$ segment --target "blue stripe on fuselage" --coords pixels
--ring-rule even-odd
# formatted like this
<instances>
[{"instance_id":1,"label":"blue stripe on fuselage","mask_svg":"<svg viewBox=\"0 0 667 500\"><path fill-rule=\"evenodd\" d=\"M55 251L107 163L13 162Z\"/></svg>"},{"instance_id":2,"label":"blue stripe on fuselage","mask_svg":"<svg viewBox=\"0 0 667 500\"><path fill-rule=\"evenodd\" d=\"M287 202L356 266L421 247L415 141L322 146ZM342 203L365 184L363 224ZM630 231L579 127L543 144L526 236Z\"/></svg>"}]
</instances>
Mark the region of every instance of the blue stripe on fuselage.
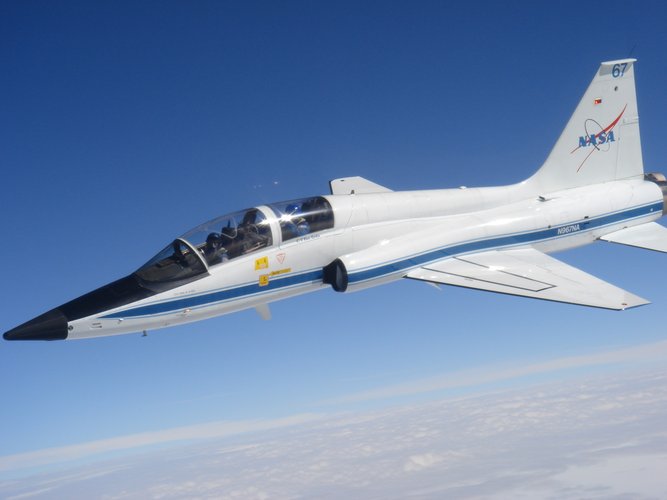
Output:
<instances>
[{"instance_id":1,"label":"blue stripe on fuselage","mask_svg":"<svg viewBox=\"0 0 667 500\"><path fill-rule=\"evenodd\" d=\"M446 258L469 253L521 245L582 234L604 226L653 214L657 211L662 212L662 201L624 211L598 217L594 219L585 219L531 232L519 233L457 244L420 254L416 254L410 257L348 274L348 284L355 284L382 276L402 271ZM559 234L559 229L566 228L577 225L584 227L575 231Z\"/></svg>"},{"instance_id":2,"label":"blue stripe on fuselage","mask_svg":"<svg viewBox=\"0 0 667 500\"><path fill-rule=\"evenodd\" d=\"M457 244L415 255L392 262L383 263L371 268L349 274L349 283L354 284L392 274L456 255L526 244L571 236L588 232L593 229L620 222L654 214L662 211L663 205L661 201L598 217L594 219L585 219L553 227L530 232L512 234ZM199 308L254 295L269 293L280 289L321 282L323 275L321 268L298 274L271 279L267 285L261 286L257 283L246 284L238 287L214 291L205 294L150 304L113 313L102 317L107 319L118 318L132 318L167 314L188 309ZM559 235L559 229L579 224L581 229Z\"/></svg>"},{"instance_id":3,"label":"blue stripe on fuselage","mask_svg":"<svg viewBox=\"0 0 667 500\"><path fill-rule=\"evenodd\" d=\"M271 279L267 285L261 286L257 283L248 284L238 287L221 290L210 293L151 304L117 312L102 317L104 318L123 318L158 315L188 309L197 308L261 293L265 293L311 282L322 282L322 269L301 274Z\"/></svg>"}]
</instances>

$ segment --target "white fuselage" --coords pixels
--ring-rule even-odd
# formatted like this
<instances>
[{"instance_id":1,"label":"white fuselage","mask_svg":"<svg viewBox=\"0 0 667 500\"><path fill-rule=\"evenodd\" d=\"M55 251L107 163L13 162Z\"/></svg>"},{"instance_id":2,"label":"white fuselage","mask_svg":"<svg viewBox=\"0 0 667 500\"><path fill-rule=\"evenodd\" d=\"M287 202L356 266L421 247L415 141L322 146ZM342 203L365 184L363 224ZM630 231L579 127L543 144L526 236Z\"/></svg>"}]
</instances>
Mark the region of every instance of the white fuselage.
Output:
<instances>
[{"instance_id":1,"label":"white fuselage","mask_svg":"<svg viewBox=\"0 0 667 500\"><path fill-rule=\"evenodd\" d=\"M86 338L155 329L194 321L255 307L289 297L323 288L323 268L338 258L345 267L351 291L377 285L401 278L411 270L424 264L467 253L513 247L530 247L549 253L588 244L604 235L623 228L656 220L663 214L663 194L656 184L638 179L614 181L549 193L535 193L523 184L501 187L339 195L325 196L334 211L334 228L282 242L277 219L270 220L273 244L256 253L234 259L211 268L203 278L135 302L69 322L68 339ZM264 212L270 215L270 208L258 207Z\"/></svg>"},{"instance_id":2,"label":"white fuselage","mask_svg":"<svg viewBox=\"0 0 667 500\"><path fill-rule=\"evenodd\" d=\"M634 75L634 58L602 62L544 163L525 181L510 186L398 192L359 176L335 178L329 184L332 194L279 202L224 215L198 226L174 240L134 273L58 306L2 334L5 340L56 340L95 337L155 329L252 308L268 319L268 303L329 286L336 291L353 291L404 278L546 300L617 310L641 306L648 301L546 255L601 239L667 253L667 228L653 222L663 216L667 202L667 179L662 173L644 173Z\"/></svg>"}]
</instances>

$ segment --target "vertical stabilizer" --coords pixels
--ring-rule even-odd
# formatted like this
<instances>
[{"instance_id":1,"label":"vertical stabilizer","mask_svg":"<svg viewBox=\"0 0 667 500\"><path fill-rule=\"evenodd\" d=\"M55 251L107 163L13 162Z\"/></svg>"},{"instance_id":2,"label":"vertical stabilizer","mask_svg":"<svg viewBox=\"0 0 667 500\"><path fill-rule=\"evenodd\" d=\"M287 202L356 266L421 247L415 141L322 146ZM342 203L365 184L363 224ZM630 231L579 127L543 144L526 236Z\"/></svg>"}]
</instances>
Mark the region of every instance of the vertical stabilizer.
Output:
<instances>
[{"instance_id":1,"label":"vertical stabilizer","mask_svg":"<svg viewBox=\"0 0 667 500\"><path fill-rule=\"evenodd\" d=\"M547 192L615 180L643 176L643 168L634 75L635 58L602 63L568 123L542 167L527 181L541 191Z\"/></svg>"}]
</instances>

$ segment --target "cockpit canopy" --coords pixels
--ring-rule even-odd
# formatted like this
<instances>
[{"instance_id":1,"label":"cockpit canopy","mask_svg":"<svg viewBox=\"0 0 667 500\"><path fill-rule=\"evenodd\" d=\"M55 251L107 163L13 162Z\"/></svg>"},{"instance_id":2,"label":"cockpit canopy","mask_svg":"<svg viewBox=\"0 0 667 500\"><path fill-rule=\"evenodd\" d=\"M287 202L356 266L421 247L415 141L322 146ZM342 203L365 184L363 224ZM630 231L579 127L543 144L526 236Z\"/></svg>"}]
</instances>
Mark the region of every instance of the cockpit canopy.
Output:
<instances>
[{"instance_id":1,"label":"cockpit canopy","mask_svg":"<svg viewBox=\"0 0 667 500\"><path fill-rule=\"evenodd\" d=\"M272 210L276 215L278 219L281 231L281 237L283 243L291 239L304 236L308 234L321 231L327 229L333 228L334 222L333 212L330 204L325 198L320 197L309 198L276 203L269 205Z\"/></svg>"},{"instance_id":2,"label":"cockpit canopy","mask_svg":"<svg viewBox=\"0 0 667 500\"><path fill-rule=\"evenodd\" d=\"M167 288L180 285L204 276L211 267L270 246L279 238L284 243L295 238L306 236L311 233L333 228L334 224L333 211L328 201L322 197L314 197L271 204L267 207L253 208L222 216L198 226L176 239L134 273L149 287ZM272 225L276 227L274 232Z\"/></svg>"}]
</instances>

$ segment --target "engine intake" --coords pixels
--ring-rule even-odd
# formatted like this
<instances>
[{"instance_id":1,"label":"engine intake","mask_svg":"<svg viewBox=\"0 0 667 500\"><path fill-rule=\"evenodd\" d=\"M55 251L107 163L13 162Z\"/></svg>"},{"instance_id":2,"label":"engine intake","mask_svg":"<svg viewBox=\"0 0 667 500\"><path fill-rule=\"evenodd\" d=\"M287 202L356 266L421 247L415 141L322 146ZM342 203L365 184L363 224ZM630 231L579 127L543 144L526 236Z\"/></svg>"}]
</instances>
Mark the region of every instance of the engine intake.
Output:
<instances>
[{"instance_id":1,"label":"engine intake","mask_svg":"<svg viewBox=\"0 0 667 500\"><path fill-rule=\"evenodd\" d=\"M336 259L323 268L323 282L331 285L334 290L338 292L346 292L349 283L347 270L343 262L339 259Z\"/></svg>"}]
</instances>

